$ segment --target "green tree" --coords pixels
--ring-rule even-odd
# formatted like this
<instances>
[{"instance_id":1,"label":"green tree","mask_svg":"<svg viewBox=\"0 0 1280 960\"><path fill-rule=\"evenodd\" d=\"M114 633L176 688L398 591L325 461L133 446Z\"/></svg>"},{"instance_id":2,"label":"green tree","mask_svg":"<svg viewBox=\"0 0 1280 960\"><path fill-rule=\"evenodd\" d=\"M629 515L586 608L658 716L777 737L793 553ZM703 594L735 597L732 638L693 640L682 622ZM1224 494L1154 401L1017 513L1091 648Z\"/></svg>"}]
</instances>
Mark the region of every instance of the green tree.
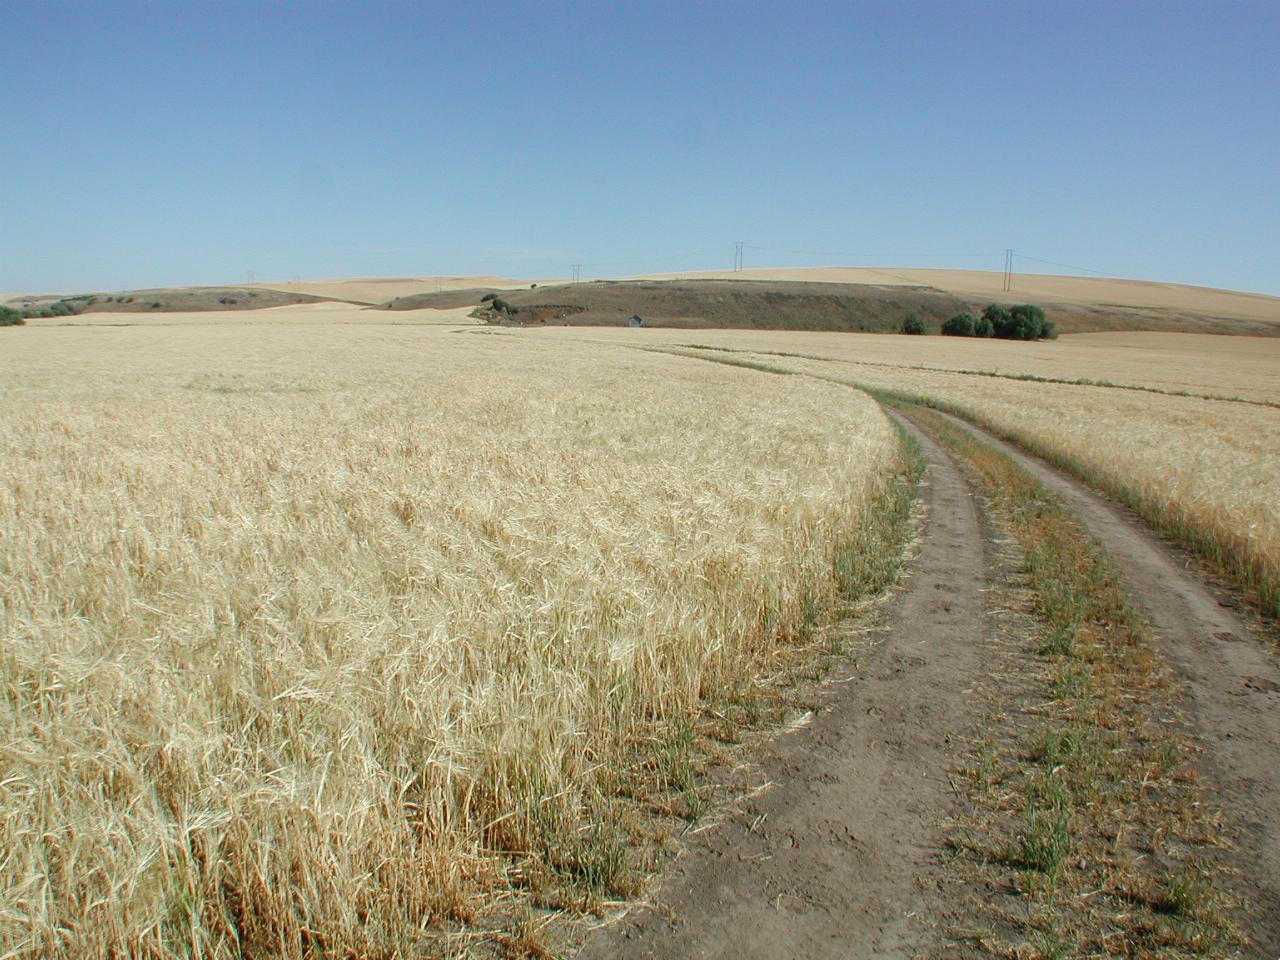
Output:
<instances>
[{"instance_id":1,"label":"green tree","mask_svg":"<svg viewBox=\"0 0 1280 960\"><path fill-rule=\"evenodd\" d=\"M1011 321L1010 338L1020 340L1035 340L1041 338L1047 322L1043 308L1030 304L1020 304L1011 309Z\"/></svg>"},{"instance_id":2,"label":"green tree","mask_svg":"<svg viewBox=\"0 0 1280 960\"><path fill-rule=\"evenodd\" d=\"M978 319L969 313L965 312L948 319L942 326L941 333L948 336L956 336L971 337L976 335Z\"/></svg>"},{"instance_id":3,"label":"green tree","mask_svg":"<svg viewBox=\"0 0 1280 960\"><path fill-rule=\"evenodd\" d=\"M992 303L983 311L982 318L990 324L995 337L1004 338L1009 338L1012 330L1012 315L1009 309L1000 303Z\"/></svg>"}]
</instances>

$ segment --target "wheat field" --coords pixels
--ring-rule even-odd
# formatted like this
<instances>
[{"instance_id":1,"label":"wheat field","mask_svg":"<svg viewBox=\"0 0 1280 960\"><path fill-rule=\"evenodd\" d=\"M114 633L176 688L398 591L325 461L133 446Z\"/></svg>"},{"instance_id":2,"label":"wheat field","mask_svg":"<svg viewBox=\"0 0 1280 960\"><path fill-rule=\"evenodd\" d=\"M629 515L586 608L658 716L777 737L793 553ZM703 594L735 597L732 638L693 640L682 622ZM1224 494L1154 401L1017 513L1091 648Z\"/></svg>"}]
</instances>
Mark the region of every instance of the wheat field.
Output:
<instances>
[{"instance_id":1,"label":"wheat field","mask_svg":"<svg viewBox=\"0 0 1280 960\"><path fill-rule=\"evenodd\" d=\"M923 399L989 427L1076 474L1134 508L1163 533L1193 549L1251 593L1272 616L1280 616L1280 377L1280 339L1141 332L1070 335L1056 341L1025 343L946 337L776 331L647 329L639 330L546 328L511 331L509 335L544 341L580 340L602 345L626 344L728 363L746 363L816 379Z\"/></svg>"},{"instance_id":2,"label":"wheat field","mask_svg":"<svg viewBox=\"0 0 1280 960\"><path fill-rule=\"evenodd\" d=\"M897 437L869 397L838 385L596 345L526 342L439 326L332 323L324 310L281 312L252 326L207 315L125 327L35 324L4 338L1 354L0 582L4 705L0 709L0 956L399 956L529 881L529 871L556 849L589 882L601 872L597 809L671 728L712 700L766 683L816 605L833 602L832 550L855 533L900 460Z\"/></svg>"},{"instance_id":3,"label":"wheat field","mask_svg":"<svg viewBox=\"0 0 1280 960\"><path fill-rule=\"evenodd\" d=\"M607 328L552 328L519 330L519 334L549 340L576 339L607 344L700 346L768 354L776 364L786 359L822 358L830 363L829 373L852 377L873 367L891 368L881 374L909 378L917 371L958 372L1012 379L1037 378L1082 381L1177 395L1237 397L1257 403L1280 405L1280 337L1254 337L1158 332L1119 332L1072 334L1055 341L1019 342L1004 340L931 336L908 338L895 334L717 329L676 329L648 328L636 331Z\"/></svg>"},{"instance_id":4,"label":"wheat field","mask_svg":"<svg viewBox=\"0 0 1280 960\"><path fill-rule=\"evenodd\" d=\"M1280 615L1280 409L1260 402L1239 402L1065 383L1044 382L917 368L904 364L849 364L767 353L675 348L711 360L754 363L816 379L887 392L937 405L988 427L1073 472L1138 510L1159 530L1193 548L1251 592L1272 615ZM900 359L910 358L918 338L901 337ZM1234 393L1235 381L1226 376L1217 383ZM793 339L792 347L814 347Z\"/></svg>"}]
</instances>

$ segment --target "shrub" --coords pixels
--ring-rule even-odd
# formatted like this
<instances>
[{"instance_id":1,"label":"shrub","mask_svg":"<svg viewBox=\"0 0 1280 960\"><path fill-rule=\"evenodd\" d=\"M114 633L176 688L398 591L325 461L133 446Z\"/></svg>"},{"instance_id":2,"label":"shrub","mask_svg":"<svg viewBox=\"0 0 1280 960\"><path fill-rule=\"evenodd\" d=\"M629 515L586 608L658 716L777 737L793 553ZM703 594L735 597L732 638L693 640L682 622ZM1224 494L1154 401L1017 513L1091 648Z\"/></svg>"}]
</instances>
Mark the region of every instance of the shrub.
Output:
<instances>
[{"instance_id":1,"label":"shrub","mask_svg":"<svg viewBox=\"0 0 1280 960\"><path fill-rule=\"evenodd\" d=\"M502 312L510 312L510 306L504 299L494 297L491 304L493 309Z\"/></svg>"},{"instance_id":2,"label":"shrub","mask_svg":"<svg viewBox=\"0 0 1280 960\"><path fill-rule=\"evenodd\" d=\"M975 319L974 336L984 338L991 338L995 336L995 330L992 322L985 314Z\"/></svg>"},{"instance_id":3,"label":"shrub","mask_svg":"<svg viewBox=\"0 0 1280 960\"><path fill-rule=\"evenodd\" d=\"M25 324L25 319L20 312L4 306L0 306L0 326L15 326Z\"/></svg>"},{"instance_id":4,"label":"shrub","mask_svg":"<svg viewBox=\"0 0 1280 960\"><path fill-rule=\"evenodd\" d=\"M1046 323L1045 313L1041 307L1029 304L1022 304L1011 308L1011 326L1009 334L1010 338L1021 340L1035 340L1040 338Z\"/></svg>"},{"instance_id":5,"label":"shrub","mask_svg":"<svg viewBox=\"0 0 1280 960\"><path fill-rule=\"evenodd\" d=\"M905 317L902 323L902 333L914 335L922 335L927 333L927 327L924 320L916 313L912 312Z\"/></svg>"},{"instance_id":6,"label":"shrub","mask_svg":"<svg viewBox=\"0 0 1280 960\"><path fill-rule=\"evenodd\" d=\"M1008 308L998 303L992 303L984 311L982 316L991 326L995 337L1005 338L1009 337L1012 326L1012 315Z\"/></svg>"},{"instance_id":7,"label":"shrub","mask_svg":"<svg viewBox=\"0 0 1280 960\"><path fill-rule=\"evenodd\" d=\"M480 303L487 303L493 301L497 298L497 295L493 293L485 294L481 299Z\"/></svg>"},{"instance_id":8,"label":"shrub","mask_svg":"<svg viewBox=\"0 0 1280 960\"><path fill-rule=\"evenodd\" d=\"M942 325L941 334L948 336L959 336L970 337L975 336L978 319L971 314L966 312L952 317Z\"/></svg>"},{"instance_id":9,"label":"shrub","mask_svg":"<svg viewBox=\"0 0 1280 960\"><path fill-rule=\"evenodd\" d=\"M1032 303L1022 303L1014 308L1014 316L1021 326L1028 328L1033 335L1024 339L1035 340L1057 340L1057 328L1053 325L1053 321L1044 316L1044 308L1036 306Z\"/></svg>"}]
</instances>

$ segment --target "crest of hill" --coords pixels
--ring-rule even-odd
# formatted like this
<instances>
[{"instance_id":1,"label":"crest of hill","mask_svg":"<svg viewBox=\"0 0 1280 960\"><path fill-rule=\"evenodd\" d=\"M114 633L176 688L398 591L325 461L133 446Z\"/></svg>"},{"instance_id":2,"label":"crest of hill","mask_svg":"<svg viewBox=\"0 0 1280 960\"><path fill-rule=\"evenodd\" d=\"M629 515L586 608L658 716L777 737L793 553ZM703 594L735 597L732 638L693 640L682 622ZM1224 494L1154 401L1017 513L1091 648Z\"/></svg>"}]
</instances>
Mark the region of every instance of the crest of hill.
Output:
<instances>
[{"instance_id":1,"label":"crest of hill","mask_svg":"<svg viewBox=\"0 0 1280 960\"><path fill-rule=\"evenodd\" d=\"M463 290L515 289L528 286L528 281L492 276L476 275L468 276L375 277L305 279L274 283L249 284L252 288L304 294L357 304L374 305L398 298Z\"/></svg>"}]
</instances>

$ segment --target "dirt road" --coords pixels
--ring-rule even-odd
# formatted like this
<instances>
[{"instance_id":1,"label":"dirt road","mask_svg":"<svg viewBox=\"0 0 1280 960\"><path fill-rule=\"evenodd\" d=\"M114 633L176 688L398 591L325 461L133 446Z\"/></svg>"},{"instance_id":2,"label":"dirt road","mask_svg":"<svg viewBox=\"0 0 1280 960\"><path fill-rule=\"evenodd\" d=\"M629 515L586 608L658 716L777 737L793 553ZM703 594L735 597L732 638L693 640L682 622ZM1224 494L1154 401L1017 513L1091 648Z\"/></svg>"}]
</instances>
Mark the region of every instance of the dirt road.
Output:
<instances>
[{"instance_id":1,"label":"dirt road","mask_svg":"<svg viewBox=\"0 0 1280 960\"><path fill-rule=\"evenodd\" d=\"M953 805L946 777L960 753L960 740L976 719L970 695L980 673L989 667L983 641L989 631L982 596L991 576L987 544L975 495L947 455L908 422L925 449L928 467L925 495L928 514L913 571L877 644L865 654L857 675L833 687L829 707L806 728L779 741L764 769L775 786L752 799L724 823L697 836L656 891L653 904L593 933L580 954L584 958L914 957L938 950L956 908L939 889L937 825ZM1250 957L1280 958L1280 666L1251 635L1248 625L1180 557L1127 512L1041 462L960 420L954 421L1007 453L1065 501L1127 573L1134 598L1148 611L1162 650L1185 681L1191 723L1203 751L1200 765L1211 801L1222 809L1240 847L1231 855L1240 872L1231 887L1252 905L1246 920Z\"/></svg>"},{"instance_id":2,"label":"dirt road","mask_svg":"<svg viewBox=\"0 0 1280 960\"><path fill-rule=\"evenodd\" d=\"M932 946L946 909L934 887L937 817L949 804L948 772L960 747L956 739L973 717L966 693L983 667L985 542L974 495L954 465L930 439L909 427L920 438L929 465L925 491L928 515L911 577L888 624L853 679L833 686L830 707L799 733L781 738L765 770L776 786L751 800L727 822L698 836L658 891L657 903L595 933L580 956L587 958L694 957L911 957Z\"/></svg>"},{"instance_id":3,"label":"dirt road","mask_svg":"<svg viewBox=\"0 0 1280 960\"><path fill-rule=\"evenodd\" d=\"M1133 598L1144 608L1155 628L1161 651L1186 684L1186 707L1203 754L1198 765L1207 781L1209 799L1222 809L1239 846L1233 858L1241 875L1232 885L1252 906L1248 927L1253 955L1270 960L1280 957L1280 662L1251 636L1249 626L1233 610L1234 600L1207 587L1200 574L1180 554L1157 539L1130 512L995 436L956 417L947 417L1011 457L1045 486L1061 496L1126 573Z\"/></svg>"}]
</instances>

